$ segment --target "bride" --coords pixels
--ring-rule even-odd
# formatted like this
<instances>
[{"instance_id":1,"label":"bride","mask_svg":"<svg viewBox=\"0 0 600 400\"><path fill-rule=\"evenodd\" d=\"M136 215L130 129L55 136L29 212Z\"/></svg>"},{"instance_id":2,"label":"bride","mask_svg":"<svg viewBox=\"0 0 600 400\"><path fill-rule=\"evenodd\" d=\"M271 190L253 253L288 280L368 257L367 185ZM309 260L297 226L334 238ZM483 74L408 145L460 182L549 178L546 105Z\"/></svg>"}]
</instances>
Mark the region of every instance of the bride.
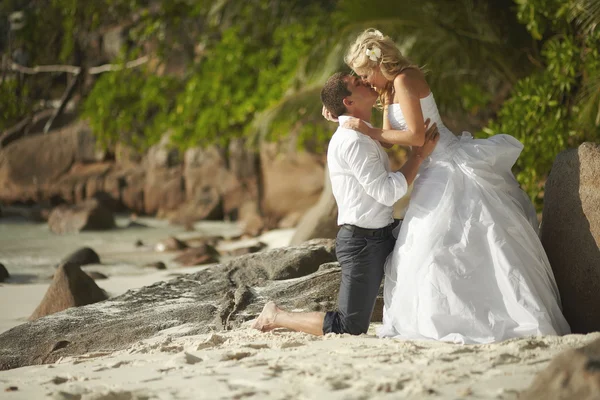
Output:
<instances>
[{"instance_id":1,"label":"bride","mask_svg":"<svg viewBox=\"0 0 600 400\"><path fill-rule=\"evenodd\" d=\"M357 118L347 122L347 127L358 130L381 142L420 147L424 141L424 119L428 118L438 126L440 139L434 151L421 167L395 247L386 264L384 290L384 319L377 335L415 339L430 339L460 343L487 343L525 335L566 334L571 331L561 311L559 294L551 268L537 233L537 218L531 202L519 186L510 170L524 146L510 135L498 135L485 139L474 139L466 132L457 138L442 122L433 96L421 70L404 58L392 40L378 31L370 29L361 34L346 54L345 62L364 80L379 91L384 110L383 129L372 128Z\"/></svg>"}]
</instances>

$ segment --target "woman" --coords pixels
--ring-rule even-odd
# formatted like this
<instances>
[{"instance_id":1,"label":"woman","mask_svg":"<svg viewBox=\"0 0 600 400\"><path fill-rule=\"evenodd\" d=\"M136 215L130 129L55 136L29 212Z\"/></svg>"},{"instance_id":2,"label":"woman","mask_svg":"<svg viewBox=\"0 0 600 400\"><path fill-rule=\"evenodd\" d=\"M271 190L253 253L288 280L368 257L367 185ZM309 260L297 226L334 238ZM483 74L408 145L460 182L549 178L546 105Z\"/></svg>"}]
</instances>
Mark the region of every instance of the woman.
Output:
<instances>
[{"instance_id":1,"label":"woman","mask_svg":"<svg viewBox=\"0 0 600 400\"><path fill-rule=\"evenodd\" d=\"M522 149L522 143L508 135L498 135L485 139L474 139L467 132L457 138L442 122L433 96L421 70L404 58L392 40L372 28L361 34L346 54L345 62L360 76L379 91L384 110L383 129L372 128L358 119L347 122L348 126L385 143L413 146L422 146L425 136L424 119L428 118L438 126L440 139L434 151L421 168L396 245L386 264L384 291L384 321L377 334L384 336L439 340L460 343L487 343L525 335L566 334L571 331L561 312L559 294L551 268L537 234L537 220L534 208L510 171Z\"/></svg>"}]
</instances>

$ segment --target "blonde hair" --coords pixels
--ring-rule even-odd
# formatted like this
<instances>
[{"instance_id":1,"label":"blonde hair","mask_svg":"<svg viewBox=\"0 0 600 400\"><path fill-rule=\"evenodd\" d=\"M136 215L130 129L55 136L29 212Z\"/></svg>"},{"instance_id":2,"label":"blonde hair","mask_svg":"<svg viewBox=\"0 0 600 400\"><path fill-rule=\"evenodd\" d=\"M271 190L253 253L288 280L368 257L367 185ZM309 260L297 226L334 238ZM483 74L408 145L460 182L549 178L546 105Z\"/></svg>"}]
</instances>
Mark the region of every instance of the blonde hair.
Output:
<instances>
[{"instance_id":1,"label":"blonde hair","mask_svg":"<svg viewBox=\"0 0 600 400\"><path fill-rule=\"evenodd\" d=\"M361 72L372 71L378 66L380 66L382 74L387 80L393 82L396 76L406 69L412 68L421 70L418 65L414 64L403 55L394 42L389 36L384 36L380 31L370 28L360 34L348 50L344 58L345 63L358 74L362 76ZM367 53L376 48L380 50L380 55L375 62Z\"/></svg>"}]
</instances>

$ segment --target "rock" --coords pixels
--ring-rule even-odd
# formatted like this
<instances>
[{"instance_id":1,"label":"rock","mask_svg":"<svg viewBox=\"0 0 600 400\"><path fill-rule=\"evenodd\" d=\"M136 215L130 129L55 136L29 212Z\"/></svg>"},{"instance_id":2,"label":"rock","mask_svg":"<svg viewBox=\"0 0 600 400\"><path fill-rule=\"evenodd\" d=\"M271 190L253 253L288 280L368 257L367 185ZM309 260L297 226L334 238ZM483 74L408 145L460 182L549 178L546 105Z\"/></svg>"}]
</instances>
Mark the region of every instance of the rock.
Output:
<instances>
[{"instance_id":1,"label":"rock","mask_svg":"<svg viewBox=\"0 0 600 400\"><path fill-rule=\"evenodd\" d=\"M148 263L150 264L145 264L144 267L149 268L154 268L158 270L164 270L167 268L164 262L163 262L157 261L159 262Z\"/></svg>"},{"instance_id":2,"label":"rock","mask_svg":"<svg viewBox=\"0 0 600 400\"><path fill-rule=\"evenodd\" d=\"M243 234L248 236L255 237L261 234L265 228L265 224L258 207L258 203L253 201L249 201L240 206L239 213L239 218L240 222L243 226Z\"/></svg>"},{"instance_id":3,"label":"rock","mask_svg":"<svg viewBox=\"0 0 600 400\"><path fill-rule=\"evenodd\" d=\"M161 139L159 143L151 147L148 151L146 161L147 161L146 178L144 184L143 200L145 213L152 214L159 212L166 212L175 210L185 202L185 182L183 176L183 169L179 159L179 151L170 145L170 133L166 133Z\"/></svg>"},{"instance_id":4,"label":"rock","mask_svg":"<svg viewBox=\"0 0 600 400\"><path fill-rule=\"evenodd\" d=\"M298 224L295 232L290 244L295 245L305 242L307 240L315 238L335 238L339 229L337 223L338 209L332 191L331 184L328 173L326 171L324 182L324 188L318 201L312 208L305 213Z\"/></svg>"},{"instance_id":5,"label":"rock","mask_svg":"<svg viewBox=\"0 0 600 400\"><path fill-rule=\"evenodd\" d=\"M558 400L567 399L592 400L600 398L600 338L591 343L578 349L567 350L554 358L545 370L539 373L529 388L518 397L522 400Z\"/></svg>"},{"instance_id":6,"label":"rock","mask_svg":"<svg viewBox=\"0 0 600 400\"><path fill-rule=\"evenodd\" d=\"M208 244L203 244L203 245L196 247L188 249L178 256L173 260L183 266L191 266L215 263L219 263L219 254L217 250L212 246Z\"/></svg>"},{"instance_id":7,"label":"rock","mask_svg":"<svg viewBox=\"0 0 600 400\"><path fill-rule=\"evenodd\" d=\"M108 279L108 276L99 272L95 271L87 271L86 274L91 278L94 280L101 280Z\"/></svg>"},{"instance_id":8,"label":"rock","mask_svg":"<svg viewBox=\"0 0 600 400\"><path fill-rule=\"evenodd\" d=\"M68 262L60 265L55 273L52 281L43 299L31 316L29 320L34 320L70 308L98 302L107 299L106 295L95 283L91 278L80 269L79 265Z\"/></svg>"},{"instance_id":9,"label":"rock","mask_svg":"<svg viewBox=\"0 0 600 400\"><path fill-rule=\"evenodd\" d=\"M77 121L57 130L53 130L49 135L34 135L32 130L29 135L9 144L0 150L0 199L7 203L32 201L37 202L47 200L56 195L63 197L73 197L75 182L63 186L60 182L62 178L68 174L74 164L101 160L96 151L94 138L88 124L84 121Z\"/></svg>"},{"instance_id":10,"label":"rock","mask_svg":"<svg viewBox=\"0 0 600 400\"><path fill-rule=\"evenodd\" d=\"M77 250L71 254L66 257L60 264L71 263L80 266L91 264L101 264L100 259L97 253L92 249L88 247L84 247Z\"/></svg>"},{"instance_id":11,"label":"rock","mask_svg":"<svg viewBox=\"0 0 600 400\"><path fill-rule=\"evenodd\" d=\"M292 143L261 143L260 156L262 175L263 189L261 209L264 215L268 220L277 221L293 212L305 212L317 203L323 189L324 163L324 156L312 154L304 151L298 152L296 146Z\"/></svg>"},{"instance_id":12,"label":"rock","mask_svg":"<svg viewBox=\"0 0 600 400\"><path fill-rule=\"evenodd\" d=\"M185 205L181 206L170 219L170 223L188 226L194 222L202 220L222 220L224 215L221 197L217 190L217 189L206 186L198 190L193 199L187 201Z\"/></svg>"},{"instance_id":13,"label":"rock","mask_svg":"<svg viewBox=\"0 0 600 400\"><path fill-rule=\"evenodd\" d=\"M279 221L278 226L279 229L287 229L296 227L302 218L304 214L303 212L298 211L294 211L287 215Z\"/></svg>"},{"instance_id":14,"label":"rock","mask_svg":"<svg viewBox=\"0 0 600 400\"><path fill-rule=\"evenodd\" d=\"M554 273L561 297L564 314L574 333L586 333L600 330L600 310L598 306L598 294L600 290L600 178L600 144L584 143L576 150L567 150L557 156L545 186L544 206L541 230L541 239Z\"/></svg>"},{"instance_id":15,"label":"rock","mask_svg":"<svg viewBox=\"0 0 600 400\"><path fill-rule=\"evenodd\" d=\"M82 203L72 206L63 205L53 209L49 216L48 223L51 231L58 234L72 233L90 230L107 230L115 227L115 220L112 212L100 204L99 200L89 199Z\"/></svg>"},{"instance_id":16,"label":"rock","mask_svg":"<svg viewBox=\"0 0 600 400\"><path fill-rule=\"evenodd\" d=\"M241 257L229 263L210 266L199 272L178 277L167 282L159 282L98 303L82 307L71 308L61 313L26 323L0 334L0 371L35 364L52 363L62 357L70 357L92 352L121 350L170 328L187 325L186 335L207 334L238 327L259 314L267 300L276 299L281 306L287 309L310 311L319 311L335 309L341 274L334 270L313 273L290 281L273 282L264 279L272 270L271 262L279 260L278 270L286 270L283 260L289 260L296 266L313 264L318 257L313 256L328 252L324 247L314 246L278 249ZM53 346L59 341L68 341L68 345L52 351ZM311 268L292 268L296 270L317 270L319 264ZM254 295L256 286L260 286L260 297Z\"/></svg>"},{"instance_id":17,"label":"rock","mask_svg":"<svg viewBox=\"0 0 600 400\"><path fill-rule=\"evenodd\" d=\"M341 268L339 262L335 261L336 262L330 262L322 264L319 266L318 271L324 271L329 270L340 269Z\"/></svg>"},{"instance_id":18,"label":"rock","mask_svg":"<svg viewBox=\"0 0 600 400\"><path fill-rule=\"evenodd\" d=\"M226 250L221 252L223 255L232 256L240 256L255 253L260 251L267 247L265 243L258 241L259 242L250 245L234 246Z\"/></svg>"},{"instance_id":19,"label":"rock","mask_svg":"<svg viewBox=\"0 0 600 400\"><path fill-rule=\"evenodd\" d=\"M334 242L333 240L326 240L320 242L306 243L298 247L278 248L263 252L242 256L235 259L225 265L236 268L240 273L242 277L247 277L251 280L257 279L262 280L281 280L297 278L303 276L316 272L321 264L336 261Z\"/></svg>"},{"instance_id":20,"label":"rock","mask_svg":"<svg viewBox=\"0 0 600 400\"><path fill-rule=\"evenodd\" d=\"M176 251L185 249L189 247L186 243L176 238L171 236L165 240L160 242L155 246L155 250L160 252L171 251Z\"/></svg>"},{"instance_id":21,"label":"rock","mask_svg":"<svg viewBox=\"0 0 600 400\"><path fill-rule=\"evenodd\" d=\"M0 282L3 282L10 277L10 275L4 265L0 263Z\"/></svg>"}]
</instances>

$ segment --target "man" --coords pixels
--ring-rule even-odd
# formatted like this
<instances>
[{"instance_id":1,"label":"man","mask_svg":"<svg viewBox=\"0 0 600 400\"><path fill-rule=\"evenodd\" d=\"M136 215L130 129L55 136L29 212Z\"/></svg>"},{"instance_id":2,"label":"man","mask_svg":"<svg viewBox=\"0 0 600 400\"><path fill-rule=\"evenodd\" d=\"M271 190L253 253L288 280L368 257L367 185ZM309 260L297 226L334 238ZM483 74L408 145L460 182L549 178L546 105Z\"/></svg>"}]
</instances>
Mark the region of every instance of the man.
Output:
<instances>
[{"instance_id":1,"label":"man","mask_svg":"<svg viewBox=\"0 0 600 400\"><path fill-rule=\"evenodd\" d=\"M415 148L402 168L396 172L390 172L389 159L379 143L357 131L341 127L348 118L353 117L369 121L378 94L358 77L337 73L328 79L321 93L321 99L325 108L338 118L340 125L330 140L327 158L333 193L338 207L338 225L341 226L336 239L336 254L341 266L341 281L338 299L338 312L287 312L281 309L273 302L268 302L253 325L256 330L267 331L281 327L318 335L334 332L358 335L367 332L376 299L384 273L385 260L394 247L395 240L391 232L396 225L392 216L394 203L406 194L409 186L413 181L423 160L432 152L439 137L435 123L426 130L426 143L420 148Z\"/></svg>"}]
</instances>

